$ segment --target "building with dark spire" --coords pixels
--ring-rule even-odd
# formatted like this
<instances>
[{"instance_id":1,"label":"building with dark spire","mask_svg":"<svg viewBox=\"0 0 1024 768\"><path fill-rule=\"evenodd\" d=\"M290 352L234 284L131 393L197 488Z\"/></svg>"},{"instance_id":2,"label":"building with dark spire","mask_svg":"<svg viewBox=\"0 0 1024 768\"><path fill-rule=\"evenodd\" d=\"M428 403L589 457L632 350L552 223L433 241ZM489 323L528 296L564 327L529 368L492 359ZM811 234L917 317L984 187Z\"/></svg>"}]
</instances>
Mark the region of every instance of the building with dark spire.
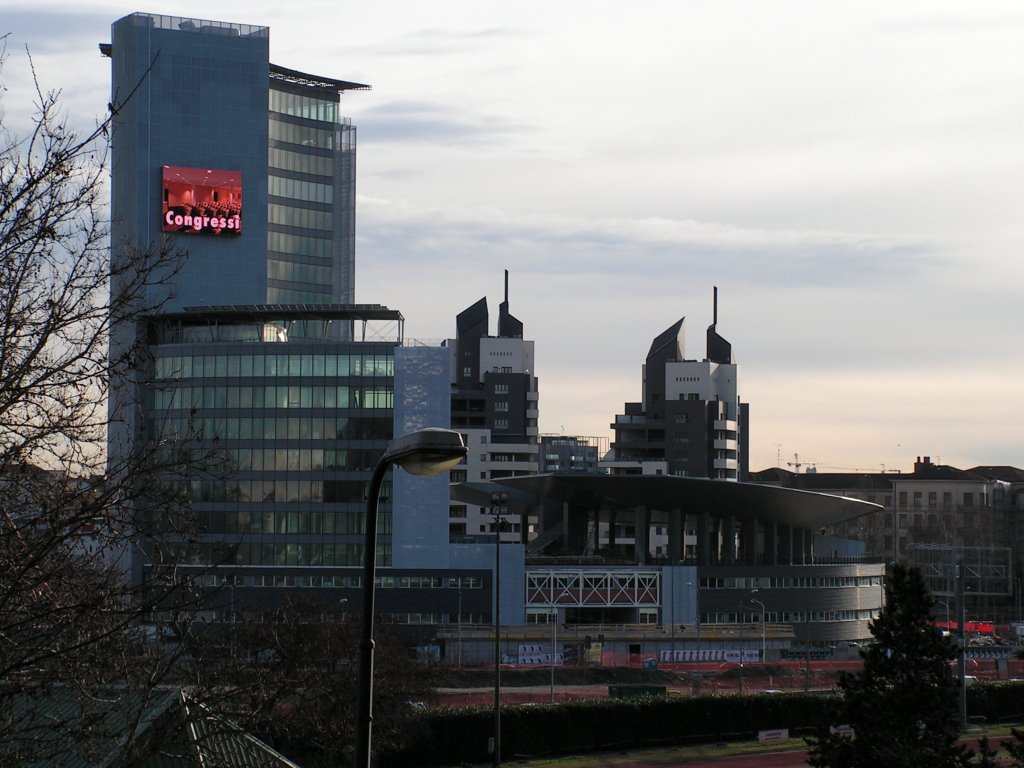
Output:
<instances>
[{"instance_id":1,"label":"building with dark spire","mask_svg":"<svg viewBox=\"0 0 1024 768\"><path fill-rule=\"evenodd\" d=\"M700 361L685 357L685 317L679 320L655 338L649 349L643 369L643 401L625 403L623 414L617 415L611 427L615 433L611 455L602 465L612 474L645 474L699 477L737 481L748 474L749 413L747 404L739 401L739 368L733 356L731 344L717 333L717 287L714 296L714 317L706 335L706 357Z\"/></svg>"},{"instance_id":2,"label":"building with dark spire","mask_svg":"<svg viewBox=\"0 0 1024 768\"><path fill-rule=\"evenodd\" d=\"M482 298L456 317L456 338L447 340L446 345L451 349L453 378L451 406L451 426L464 434L469 451L465 465L453 473L453 481L487 481L538 473L539 469L538 436L538 398L537 377L533 375L534 342L523 339L524 325L509 312L508 274L506 270L503 300L500 304L496 336L489 335L489 316L486 298ZM455 502L451 507L450 532L454 541L492 533L494 525L489 509ZM502 540L526 542L531 536L533 525L528 520L511 522L503 532Z\"/></svg>"}]
</instances>

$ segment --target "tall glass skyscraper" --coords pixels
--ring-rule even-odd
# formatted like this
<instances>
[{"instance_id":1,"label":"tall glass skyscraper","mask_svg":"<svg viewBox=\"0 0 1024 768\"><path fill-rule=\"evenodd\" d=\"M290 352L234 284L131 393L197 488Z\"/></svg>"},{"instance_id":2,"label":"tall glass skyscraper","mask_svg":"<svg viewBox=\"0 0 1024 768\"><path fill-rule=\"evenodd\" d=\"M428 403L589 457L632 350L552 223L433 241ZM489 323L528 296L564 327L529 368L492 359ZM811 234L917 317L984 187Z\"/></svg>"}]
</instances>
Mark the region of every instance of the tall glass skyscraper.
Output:
<instances>
[{"instance_id":1,"label":"tall glass skyscraper","mask_svg":"<svg viewBox=\"0 0 1024 768\"><path fill-rule=\"evenodd\" d=\"M369 86L286 69L269 63L269 27L136 13L114 22L111 43L100 47L112 60L113 145L111 212L115 226L114 257L160 243L189 251L178 273L156 291L151 300L169 296L168 309L203 305L354 302L355 126L340 114L340 94ZM233 204L239 228L194 227L183 221L193 213L204 214L227 202Z\"/></svg>"},{"instance_id":2,"label":"tall glass skyscraper","mask_svg":"<svg viewBox=\"0 0 1024 768\"><path fill-rule=\"evenodd\" d=\"M184 254L176 269L154 279L138 323L112 329L114 348L139 347L134 377L112 383L109 449L112 465L141 448L171 464L182 454L202 457L160 483L158 504L138 504L142 535L130 568L137 583L161 583L171 571L209 593L209 618L222 617L237 609L270 610L299 591L338 607L360 585L366 493L373 466L394 434L450 423L449 363L447 350L404 347L402 314L378 305L354 304L355 127L340 114L340 93L366 86L279 67L269 62L269 29L261 26L136 13L114 22L111 42L100 47L112 60L112 259L115 265L149 250L164 249ZM471 552L453 577L447 543L447 476L422 481L395 470L382 495L378 559L395 589L382 593L381 610L406 623L447 623L459 604L467 615L489 611L489 573ZM404 496L403 519L392 524L392 502Z\"/></svg>"}]
</instances>

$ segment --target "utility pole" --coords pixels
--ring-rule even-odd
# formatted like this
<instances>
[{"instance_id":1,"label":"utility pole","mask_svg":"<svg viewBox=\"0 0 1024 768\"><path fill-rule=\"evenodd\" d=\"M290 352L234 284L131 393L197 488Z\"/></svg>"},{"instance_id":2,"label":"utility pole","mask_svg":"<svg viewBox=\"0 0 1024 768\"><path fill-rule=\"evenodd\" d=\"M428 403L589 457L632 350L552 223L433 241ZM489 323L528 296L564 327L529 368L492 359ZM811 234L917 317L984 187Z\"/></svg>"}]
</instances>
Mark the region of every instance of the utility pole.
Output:
<instances>
[{"instance_id":1,"label":"utility pole","mask_svg":"<svg viewBox=\"0 0 1024 768\"><path fill-rule=\"evenodd\" d=\"M500 717L501 713L500 694L500 666L501 660L500 621L500 538L502 523L507 510L508 498L508 491L491 493L492 512L495 522L494 618L494 704L493 711L494 725L493 748L493 768L499 768L501 761L501 732Z\"/></svg>"},{"instance_id":2,"label":"utility pole","mask_svg":"<svg viewBox=\"0 0 1024 768\"><path fill-rule=\"evenodd\" d=\"M960 683L959 694L959 716L961 733L967 729L966 682L966 613L964 595L965 570L962 557L957 561L955 574L956 578L957 610L959 627L958 638L958 674Z\"/></svg>"}]
</instances>

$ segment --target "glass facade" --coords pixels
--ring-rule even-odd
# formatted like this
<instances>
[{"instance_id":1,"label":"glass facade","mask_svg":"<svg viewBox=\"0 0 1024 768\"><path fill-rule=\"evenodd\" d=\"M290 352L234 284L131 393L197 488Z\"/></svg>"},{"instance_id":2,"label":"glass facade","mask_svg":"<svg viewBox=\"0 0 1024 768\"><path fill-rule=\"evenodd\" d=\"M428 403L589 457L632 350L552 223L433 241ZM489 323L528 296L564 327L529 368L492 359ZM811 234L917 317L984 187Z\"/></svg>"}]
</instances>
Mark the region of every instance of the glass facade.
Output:
<instances>
[{"instance_id":1,"label":"glass facade","mask_svg":"<svg viewBox=\"0 0 1024 768\"><path fill-rule=\"evenodd\" d=\"M283 566L317 568L361 565L367 489L372 470L393 432L395 345L307 340L237 342L229 324L220 323L217 335L226 341L179 341L196 335L180 327L154 334L165 342L151 345L152 363L148 372L145 432L153 448L151 455L166 466L186 447L200 447L214 455L179 476L169 474L161 491L178 500L177 514L161 510L160 519L149 521L164 536L188 532L178 539L185 565L230 565L244 575L246 568ZM378 556L381 566L391 564L391 482L382 488Z\"/></svg>"},{"instance_id":2,"label":"glass facade","mask_svg":"<svg viewBox=\"0 0 1024 768\"><path fill-rule=\"evenodd\" d=\"M339 98L337 90L315 93L290 83L272 83L269 93L268 216L267 302L288 304L347 303L353 302L354 220L354 179L355 128L338 114Z\"/></svg>"}]
</instances>

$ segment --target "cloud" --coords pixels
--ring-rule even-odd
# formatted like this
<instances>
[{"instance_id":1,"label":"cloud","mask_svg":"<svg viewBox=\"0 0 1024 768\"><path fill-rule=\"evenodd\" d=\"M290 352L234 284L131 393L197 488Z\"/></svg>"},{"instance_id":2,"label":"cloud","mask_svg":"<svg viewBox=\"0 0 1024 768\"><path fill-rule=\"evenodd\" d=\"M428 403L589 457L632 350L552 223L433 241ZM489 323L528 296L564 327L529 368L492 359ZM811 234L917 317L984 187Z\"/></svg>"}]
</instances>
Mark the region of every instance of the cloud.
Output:
<instances>
[{"instance_id":1,"label":"cloud","mask_svg":"<svg viewBox=\"0 0 1024 768\"><path fill-rule=\"evenodd\" d=\"M414 145L435 143L449 146L455 143L462 144L491 145L504 142L509 135L526 130L524 125L493 116L475 115L464 109L456 111L436 103L424 101L395 101L366 108L360 114L359 122L360 140L362 144L388 144L397 142Z\"/></svg>"},{"instance_id":2,"label":"cloud","mask_svg":"<svg viewBox=\"0 0 1024 768\"><path fill-rule=\"evenodd\" d=\"M473 29L460 29L452 27L434 27L417 29L383 42L376 42L371 46L358 46L346 48L351 53L364 53L374 56L397 56L428 57L485 51L497 44L506 41L519 39L529 34L527 30L521 28L493 26Z\"/></svg>"},{"instance_id":3,"label":"cloud","mask_svg":"<svg viewBox=\"0 0 1024 768\"><path fill-rule=\"evenodd\" d=\"M491 206L434 208L360 197L361 251L375 253L393 263L421 260L426 253L436 260L452 263L482 256L512 255L519 268L550 275L623 272L642 255L644 273L668 275L679 273L698 281L724 272L733 273L741 283L827 284L876 281L935 267L936 255L925 240L818 230L749 228L727 223L657 217L633 218L587 218L558 214L516 213Z\"/></svg>"}]
</instances>

